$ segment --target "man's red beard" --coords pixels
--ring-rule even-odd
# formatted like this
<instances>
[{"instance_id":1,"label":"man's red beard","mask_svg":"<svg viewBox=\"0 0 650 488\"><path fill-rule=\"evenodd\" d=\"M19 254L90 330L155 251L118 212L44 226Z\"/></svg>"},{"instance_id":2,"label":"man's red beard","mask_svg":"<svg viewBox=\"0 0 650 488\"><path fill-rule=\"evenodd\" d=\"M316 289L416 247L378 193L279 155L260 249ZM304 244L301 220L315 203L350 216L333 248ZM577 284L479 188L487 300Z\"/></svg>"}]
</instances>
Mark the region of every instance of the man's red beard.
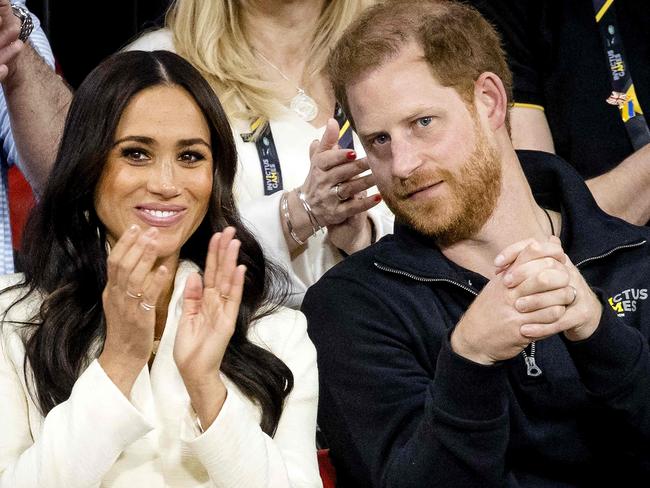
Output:
<instances>
[{"instance_id":1,"label":"man's red beard","mask_svg":"<svg viewBox=\"0 0 650 488\"><path fill-rule=\"evenodd\" d=\"M440 247L446 247L476 235L488 220L494 210L501 191L501 166L496 150L490 145L481 131L475 125L476 147L456 173L444 168L418 171L405 180L395 178L389 191L378 184L379 189L388 206L398 219L406 223L422 234L434 239ZM407 198L415 191L425 188L439 181L448 188L441 188L443 195L432 197L424 201L418 201Z\"/></svg>"}]
</instances>

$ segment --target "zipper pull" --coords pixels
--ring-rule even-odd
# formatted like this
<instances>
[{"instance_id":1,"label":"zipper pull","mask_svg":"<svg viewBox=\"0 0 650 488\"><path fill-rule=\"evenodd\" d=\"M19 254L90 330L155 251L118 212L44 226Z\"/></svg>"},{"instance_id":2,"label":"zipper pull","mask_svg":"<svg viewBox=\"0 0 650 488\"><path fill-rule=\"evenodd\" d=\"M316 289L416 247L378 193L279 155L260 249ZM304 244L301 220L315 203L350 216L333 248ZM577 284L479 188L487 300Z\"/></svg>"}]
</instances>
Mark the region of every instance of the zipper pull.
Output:
<instances>
[{"instance_id":1,"label":"zipper pull","mask_svg":"<svg viewBox=\"0 0 650 488\"><path fill-rule=\"evenodd\" d=\"M526 356L524 357L526 365L527 371L526 371L528 376L532 377L536 377L541 375L542 374L542 370L538 367L535 361L535 359L532 355L530 356Z\"/></svg>"}]
</instances>

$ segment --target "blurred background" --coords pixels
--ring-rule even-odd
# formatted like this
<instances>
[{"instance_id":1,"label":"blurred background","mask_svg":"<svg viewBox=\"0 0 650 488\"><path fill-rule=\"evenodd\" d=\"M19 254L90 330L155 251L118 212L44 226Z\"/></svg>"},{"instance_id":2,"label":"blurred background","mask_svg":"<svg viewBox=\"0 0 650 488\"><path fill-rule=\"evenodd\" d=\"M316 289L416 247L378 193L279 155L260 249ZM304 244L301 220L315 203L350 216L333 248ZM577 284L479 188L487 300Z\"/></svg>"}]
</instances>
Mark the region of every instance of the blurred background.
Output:
<instances>
[{"instance_id":1,"label":"blurred background","mask_svg":"<svg viewBox=\"0 0 650 488\"><path fill-rule=\"evenodd\" d=\"M118 50L130 41L141 31L162 25L165 12L171 0L115 0L90 2L69 0L26 0L26 6L39 17L52 46L60 72L72 87L76 88L87 74L105 57Z\"/></svg>"}]
</instances>

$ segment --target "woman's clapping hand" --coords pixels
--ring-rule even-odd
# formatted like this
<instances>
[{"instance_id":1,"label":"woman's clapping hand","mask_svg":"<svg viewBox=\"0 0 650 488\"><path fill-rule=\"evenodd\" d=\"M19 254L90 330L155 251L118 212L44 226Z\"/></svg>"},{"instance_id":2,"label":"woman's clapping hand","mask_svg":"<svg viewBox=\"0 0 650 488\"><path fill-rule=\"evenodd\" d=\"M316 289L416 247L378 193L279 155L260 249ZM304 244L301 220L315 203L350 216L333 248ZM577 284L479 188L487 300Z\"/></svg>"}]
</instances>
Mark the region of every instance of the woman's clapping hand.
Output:
<instances>
[{"instance_id":1,"label":"woman's clapping hand","mask_svg":"<svg viewBox=\"0 0 650 488\"><path fill-rule=\"evenodd\" d=\"M183 309L177 332L174 348L174 358L190 396L192 404L202 423L206 428L216 417L225 399L226 391L219 374L220 366L237 321L244 285L245 265L236 265L241 241L234 238L235 230L229 226L223 232L215 234L210 241L203 280L196 272L189 276L184 292Z\"/></svg>"}]
</instances>

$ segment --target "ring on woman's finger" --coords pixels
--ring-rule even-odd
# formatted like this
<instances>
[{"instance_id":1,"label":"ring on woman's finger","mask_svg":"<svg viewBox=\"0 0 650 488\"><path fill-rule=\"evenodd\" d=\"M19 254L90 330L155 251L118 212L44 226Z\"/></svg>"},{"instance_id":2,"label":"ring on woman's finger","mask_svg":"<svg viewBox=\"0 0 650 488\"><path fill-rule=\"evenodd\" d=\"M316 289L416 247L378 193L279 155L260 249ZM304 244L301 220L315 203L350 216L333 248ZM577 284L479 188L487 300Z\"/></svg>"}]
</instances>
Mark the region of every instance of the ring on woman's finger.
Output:
<instances>
[{"instance_id":1,"label":"ring on woman's finger","mask_svg":"<svg viewBox=\"0 0 650 488\"><path fill-rule=\"evenodd\" d=\"M348 200L351 198L349 197L345 198L341 195L340 190L341 184L343 183L338 183L333 187L332 188L333 192L334 192L339 200L339 201L343 202Z\"/></svg>"},{"instance_id":2,"label":"ring on woman's finger","mask_svg":"<svg viewBox=\"0 0 650 488\"><path fill-rule=\"evenodd\" d=\"M569 285L570 287L573 291L573 297L569 304L567 305L572 305L575 301L577 297L577 290L574 286L570 285Z\"/></svg>"},{"instance_id":3,"label":"ring on woman's finger","mask_svg":"<svg viewBox=\"0 0 650 488\"><path fill-rule=\"evenodd\" d=\"M150 311L156 308L156 306L155 305L151 305L145 302L146 301L141 301L139 304L139 305L142 309L146 311Z\"/></svg>"},{"instance_id":4,"label":"ring on woman's finger","mask_svg":"<svg viewBox=\"0 0 650 488\"><path fill-rule=\"evenodd\" d=\"M221 295L220 293L220 296L223 300L228 301L230 298L230 296L222 293Z\"/></svg>"},{"instance_id":5,"label":"ring on woman's finger","mask_svg":"<svg viewBox=\"0 0 650 488\"><path fill-rule=\"evenodd\" d=\"M143 293L142 292L134 293L130 292L127 288L126 292L125 292L128 297L134 299L141 299L143 295Z\"/></svg>"}]
</instances>

